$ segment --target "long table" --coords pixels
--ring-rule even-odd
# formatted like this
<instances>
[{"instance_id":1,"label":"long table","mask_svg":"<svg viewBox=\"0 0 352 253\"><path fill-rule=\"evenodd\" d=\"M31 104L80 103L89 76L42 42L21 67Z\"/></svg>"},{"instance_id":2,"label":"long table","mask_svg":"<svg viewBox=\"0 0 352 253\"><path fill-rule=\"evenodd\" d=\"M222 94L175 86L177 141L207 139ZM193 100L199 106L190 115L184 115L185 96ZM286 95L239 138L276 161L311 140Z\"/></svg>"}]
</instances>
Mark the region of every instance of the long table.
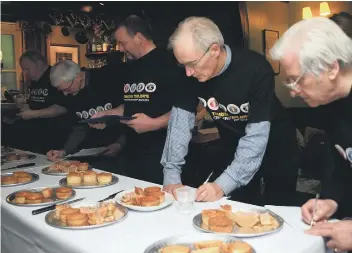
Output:
<instances>
[{"instance_id":1,"label":"long table","mask_svg":"<svg viewBox=\"0 0 352 253\"><path fill-rule=\"evenodd\" d=\"M115 224L100 228L84 230L70 230L54 228L46 224L44 219L45 213L33 216L30 212L37 208L25 207L19 207L11 205L6 202L6 197L14 191L28 188L58 186L59 180L63 177L45 175L41 173L41 169L48 165L45 156L37 155L36 166L24 170L36 173L40 176L39 180L30 184L16 187L2 187L1 198L1 233L1 248L3 253L64 253L98 253L132 253L143 252L151 244L166 237L178 235L201 233L192 226L192 218L203 209L212 208L219 208L221 204L229 204L236 208L246 209L254 207L247 204L222 199L216 202L206 203L196 203L196 211L190 215L179 214L174 205L155 212L138 212L130 210L125 220ZM326 252L323 239L304 234L304 227L300 219L300 212L298 207L271 207L272 211L277 211L286 221L281 231L269 235L253 238L243 239L254 247L257 253L321 253ZM76 189L76 198L85 197L89 201L96 201L120 190L130 189L135 186L146 187L153 184L150 183L118 175L119 183L107 187L91 189ZM41 166L41 162L46 163Z\"/></svg>"}]
</instances>

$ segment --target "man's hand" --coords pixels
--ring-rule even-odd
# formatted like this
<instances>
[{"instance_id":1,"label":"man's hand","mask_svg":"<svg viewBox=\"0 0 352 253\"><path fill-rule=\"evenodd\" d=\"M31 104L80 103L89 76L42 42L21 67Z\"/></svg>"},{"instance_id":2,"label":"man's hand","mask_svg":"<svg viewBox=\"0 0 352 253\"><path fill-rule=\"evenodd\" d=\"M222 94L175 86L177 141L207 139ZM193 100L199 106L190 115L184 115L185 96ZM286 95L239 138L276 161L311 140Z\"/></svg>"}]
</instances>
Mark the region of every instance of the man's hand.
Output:
<instances>
[{"instance_id":1,"label":"man's hand","mask_svg":"<svg viewBox=\"0 0 352 253\"><path fill-rule=\"evenodd\" d=\"M327 247L335 250L335 252L347 251L352 250L352 220L345 220L333 223L329 223L319 224L306 231L306 233L313 235L326 237L331 239L327 243Z\"/></svg>"},{"instance_id":2,"label":"man's hand","mask_svg":"<svg viewBox=\"0 0 352 253\"><path fill-rule=\"evenodd\" d=\"M176 200L177 200L176 192L176 188L177 189L185 186L181 184L171 184L163 187L163 191L167 192L173 195Z\"/></svg>"},{"instance_id":3,"label":"man's hand","mask_svg":"<svg viewBox=\"0 0 352 253\"><path fill-rule=\"evenodd\" d=\"M106 147L107 149L107 151L103 154L106 156L115 156L121 151L122 147L120 143L113 143Z\"/></svg>"},{"instance_id":4,"label":"man's hand","mask_svg":"<svg viewBox=\"0 0 352 253\"><path fill-rule=\"evenodd\" d=\"M17 114L17 116L20 116L23 120L27 120L39 117L37 116L37 112L35 110L27 109L22 109L20 113Z\"/></svg>"},{"instance_id":5,"label":"man's hand","mask_svg":"<svg viewBox=\"0 0 352 253\"><path fill-rule=\"evenodd\" d=\"M131 116L136 118L132 120L127 120L119 121L124 124L125 124L133 129L138 133L141 133L153 131L158 129L158 128L155 123L155 119L151 118L148 116L142 113L136 113L138 114L133 114L135 115Z\"/></svg>"},{"instance_id":6,"label":"man's hand","mask_svg":"<svg viewBox=\"0 0 352 253\"><path fill-rule=\"evenodd\" d=\"M66 154L64 150L52 150L48 151L46 155L47 155L48 160L52 161L56 161L61 158L65 156L65 154Z\"/></svg>"},{"instance_id":7,"label":"man's hand","mask_svg":"<svg viewBox=\"0 0 352 253\"><path fill-rule=\"evenodd\" d=\"M316 223L322 222L330 218L336 211L338 206L336 202L332 200L327 199L325 200L317 200L317 207L315 216L312 220ZM309 201L304 204L301 208L303 220L308 224L310 224L313 216L315 199L310 199Z\"/></svg>"},{"instance_id":8,"label":"man's hand","mask_svg":"<svg viewBox=\"0 0 352 253\"><path fill-rule=\"evenodd\" d=\"M203 201L205 202L216 201L220 199L224 196L224 192L223 191L219 185L215 183L209 183L202 185L197 189L196 196L196 201Z\"/></svg>"},{"instance_id":9,"label":"man's hand","mask_svg":"<svg viewBox=\"0 0 352 253\"><path fill-rule=\"evenodd\" d=\"M107 126L103 123L98 123L96 124L90 124L88 125L92 128L99 129L101 130L105 128ZM91 117L92 118L97 118L102 117L108 115L107 111L102 111L104 112L98 112Z\"/></svg>"}]
</instances>

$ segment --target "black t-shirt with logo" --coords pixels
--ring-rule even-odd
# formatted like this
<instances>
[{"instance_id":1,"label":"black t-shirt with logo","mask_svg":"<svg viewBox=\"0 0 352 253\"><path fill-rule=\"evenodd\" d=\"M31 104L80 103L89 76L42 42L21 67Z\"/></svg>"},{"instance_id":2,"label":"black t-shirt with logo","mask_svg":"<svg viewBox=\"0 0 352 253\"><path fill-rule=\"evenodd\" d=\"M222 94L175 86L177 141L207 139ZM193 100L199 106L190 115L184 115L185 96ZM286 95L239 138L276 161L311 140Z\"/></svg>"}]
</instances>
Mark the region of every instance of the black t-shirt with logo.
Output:
<instances>
[{"instance_id":1,"label":"black t-shirt with logo","mask_svg":"<svg viewBox=\"0 0 352 253\"><path fill-rule=\"evenodd\" d=\"M170 52L162 48L155 48L146 55L139 59L126 64L127 70L124 80L123 93L123 98L125 106L124 113L125 116L131 116L137 113L143 113L152 118L156 118L165 114L171 111L173 105L190 81L186 76L183 70L177 66ZM138 134L132 128L126 127L127 146L147 153L155 151L161 154L165 141L167 132L167 128L165 128L154 131ZM196 103L194 103L194 108L196 107Z\"/></svg>"},{"instance_id":2,"label":"black t-shirt with logo","mask_svg":"<svg viewBox=\"0 0 352 253\"><path fill-rule=\"evenodd\" d=\"M222 140L232 151L236 149L239 139L245 135L245 129L248 123L258 123L264 121L272 122L270 139L275 139L275 135L279 127L281 136L285 135L285 126L289 126L290 122L284 113L284 109L277 98L274 92L274 77L272 69L270 65L263 56L255 52L247 50L232 49L232 59L230 64L224 73L205 82L199 90L199 99L215 121L217 127Z\"/></svg>"},{"instance_id":3,"label":"black t-shirt with logo","mask_svg":"<svg viewBox=\"0 0 352 253\"><path fill-rule=\"evenodd\" d=\"M63 93L59 91L51 85L50 78L50 74L51 66L49 66L42 76L38 81L32 81L30 87L30 95L28 100L28 104L30 108L30 109L35 110L44 109L54 104L59 104L64 103L65 99L65 97Z\"/></svg>"}]
</instances>

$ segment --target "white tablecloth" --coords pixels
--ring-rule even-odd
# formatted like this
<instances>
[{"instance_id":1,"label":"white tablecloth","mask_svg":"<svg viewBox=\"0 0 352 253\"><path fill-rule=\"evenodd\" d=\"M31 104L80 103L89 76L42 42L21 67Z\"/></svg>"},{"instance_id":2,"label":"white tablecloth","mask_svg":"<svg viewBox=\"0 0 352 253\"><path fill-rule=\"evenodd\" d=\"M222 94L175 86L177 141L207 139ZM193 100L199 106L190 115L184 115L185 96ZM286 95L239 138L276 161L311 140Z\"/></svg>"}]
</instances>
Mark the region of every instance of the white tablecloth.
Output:
<instances>
[{"instance_id":1,"label":"white tablecloth","mask_svg":"<svg viewBox=\"0 0 352 253\"><path fill-rule=\"evenodd\" d=\"M143 252L150 245L156 241L170 236L194 233L201 233L193 227L192 222L193 216L205 208L216 208L225 203L230 204L235 208L240 208L244 209L254 207L249 205L223 199L217 202L209 203L196 203L196 210L193 214L187 215L179 214L174 205L159 211L146 213L142 212L129 211L127 218L121 222L107 227L87 230L69 230L53 228L45 223L45 213L33 216L31 212L34 208L13 206L6 202L6 197L14 191L28 188L48 186L57 186L59 181L62 177L41 174L41 167L27 169L40 175L40 180L28 185L13 187L2 187L1 199L2 235L1 240L2 252L21 253L76 253L94 253L134 253ZM325 249L322 238L306 235L301 228L296 228L291 225L285 224L281 231L265 236L243 240L248 242L255 248L257 253L324 253ZM77 189L76 198L85 197L89 200L99 200L120 190L129 189L135 186L145 187L152 184L118 175L120 181L115 185L102 188L90 189ZM300 220L300 213L296 211L290 212L296 208L285 208L280 210L280 214L289 223ZM39 155L37 159L46 159Z\"/></svg>"}]
</instances>

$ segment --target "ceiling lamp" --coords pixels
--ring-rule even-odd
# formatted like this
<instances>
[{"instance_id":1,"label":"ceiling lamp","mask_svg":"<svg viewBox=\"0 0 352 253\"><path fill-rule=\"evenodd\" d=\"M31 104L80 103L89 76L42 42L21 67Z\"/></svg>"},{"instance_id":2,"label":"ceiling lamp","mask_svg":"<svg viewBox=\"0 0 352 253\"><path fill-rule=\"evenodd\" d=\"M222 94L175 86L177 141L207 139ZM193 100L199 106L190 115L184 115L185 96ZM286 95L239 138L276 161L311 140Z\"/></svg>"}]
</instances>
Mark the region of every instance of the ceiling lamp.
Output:
<instances>
[{"instance_id":1,"label":"ceiling lamp","mask_svg":"<svg viewBox=\"0 0 352 253\"><path fill-rule=\"evenodd\" d=\"M302 11L302 19L308 19L313 17L312 12L310 7L304 7Z\"/></svg>"},{"instance_id":2,"label":"ceiling lamp","mask_svg":"<svg viewBox=\"0 0 352 253\"><path fill-rule=\"evenodd\" d=\"M321 3L320 4L320 16L327 16L331 14L329 6L327 2L323 2Z\"/></svg>"}]
</instances>

